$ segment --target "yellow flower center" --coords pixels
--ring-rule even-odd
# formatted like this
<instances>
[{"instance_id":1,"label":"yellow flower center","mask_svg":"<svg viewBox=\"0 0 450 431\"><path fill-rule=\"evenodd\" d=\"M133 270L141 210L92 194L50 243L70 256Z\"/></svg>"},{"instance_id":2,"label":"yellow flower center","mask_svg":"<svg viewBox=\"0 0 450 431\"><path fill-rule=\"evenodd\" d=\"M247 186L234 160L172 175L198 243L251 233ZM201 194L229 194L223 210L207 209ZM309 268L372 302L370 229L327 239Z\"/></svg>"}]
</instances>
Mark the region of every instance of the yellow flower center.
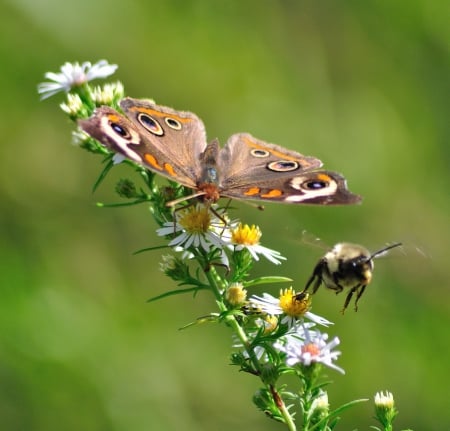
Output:
<instances>
[{"instance_id":1,"label":"yellow flower center","mask_svg":"<svg viewBox=\"0 0 450 431\"><path fill-rule=\"evenodd\" d=\"M244 245L249 246L258 244L262 234L258 226L253 225L250 227L249 225L240 223L236 229L232 230L232 237L231 239L232 243L239 245Z\"/></svg>"},{"instance_id":2,"label":"yellow flower center","mask_svg":"<svg viewBox=\"0 0 450 431\"><path fill-rule=\"evenodd\" d=\"M209 209L205 207L200 207L192 206L183 211L178 221L181 226L189 233L206 233L210 226L211 218L209 213Z\"/></svg>"},{"instance_id":3,"label":"yellow flower center","mask_svg":"<svg viewBox=\"0 0 450 431\"><path fill-rule=\"evenodd\" d=\"M294 289L290 288L284 290L284 292L282 288L280 291L279 304L286 315L293 317L300 317L304 315L310 309L311 303L311 299L310 294L306 293L300 294L296 294Z\"/></svg>"}]
</instances>

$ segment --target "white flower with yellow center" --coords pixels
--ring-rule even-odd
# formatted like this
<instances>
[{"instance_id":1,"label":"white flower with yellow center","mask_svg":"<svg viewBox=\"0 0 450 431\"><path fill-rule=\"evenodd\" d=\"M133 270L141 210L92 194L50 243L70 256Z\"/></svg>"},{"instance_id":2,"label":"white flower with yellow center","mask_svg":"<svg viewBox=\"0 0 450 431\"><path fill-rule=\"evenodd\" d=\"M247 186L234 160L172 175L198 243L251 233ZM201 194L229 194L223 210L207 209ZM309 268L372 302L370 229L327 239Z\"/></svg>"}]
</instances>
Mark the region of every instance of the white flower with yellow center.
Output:
<instances>
[{"instance_id":1,"label":"white flower with yellow center","mask_svg":"<svg viewBox=\"0 0 450 431\"><path fill-rule=\"evenodd\" d=\"M207 252L209 252L212 246L223 249L224 243L218 233L217 225L222 223L217 217L211 217L212 213L208 207L199 204L190 206L175 213L175 221L169 221L165 223L163 227L159 228L156 233L160 236L165 236L173 234L178 234L168 244L172 247L181 247L185 250L191 247L201 248Z\"/></svg>"},{"instance_id":2,"label":"white flower with yellow center","mask_svg":"<svg viewBox=\"0 0 450 431\"><path fill-rule=\"evenodd\" d=\"M230 247L234 248L237 251L244 249L248 250L253 258L257 261L259 260L259 254L263 255L268 260L275 264L281 264L280 260L287 260L279 252L260 245L260 239L262 235L260 228L254 225L250 226L246 224L239 223L237 227L231 229Z\"/></svg>"},{"instance_id":3,"label":"white flower with yellow center","mask_svg":"<svg viewBox=\"0 0 450 431\"><path fill-rule=\"evenodd\" d=\"M270 315L285 315L280 322L287 324L289 328L297 325L299 320L306 318L313 322L324 326L328 326L332 324L330 321L309 311L311 304L311 295L307 293L299 295L291 287L287 289L281 289L279 298L264 292L262 297L254 295L250 299L250 303L259 308L264 312Z\"/></svg>"}]
</instances>

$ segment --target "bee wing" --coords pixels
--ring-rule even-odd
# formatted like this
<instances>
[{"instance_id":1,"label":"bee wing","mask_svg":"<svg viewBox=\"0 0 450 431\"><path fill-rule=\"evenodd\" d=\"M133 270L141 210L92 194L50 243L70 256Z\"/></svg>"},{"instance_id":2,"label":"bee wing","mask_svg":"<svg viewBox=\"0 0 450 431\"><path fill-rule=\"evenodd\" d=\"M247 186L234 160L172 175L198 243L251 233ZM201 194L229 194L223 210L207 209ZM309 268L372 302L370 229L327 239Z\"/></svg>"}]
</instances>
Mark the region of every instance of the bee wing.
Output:
<instances>
[{"instance_id":1,"label":"bee wing","mask_svg":"<svg viewBox=\"0 0 450 431\"><path fill-rule=\"evenodd\" d=\"M301 242L307 244L307 245L322 249L323 250L329 250L330 248L328 244L312 233L306 230L302 230Z\"/></svg>"}]
</instances>

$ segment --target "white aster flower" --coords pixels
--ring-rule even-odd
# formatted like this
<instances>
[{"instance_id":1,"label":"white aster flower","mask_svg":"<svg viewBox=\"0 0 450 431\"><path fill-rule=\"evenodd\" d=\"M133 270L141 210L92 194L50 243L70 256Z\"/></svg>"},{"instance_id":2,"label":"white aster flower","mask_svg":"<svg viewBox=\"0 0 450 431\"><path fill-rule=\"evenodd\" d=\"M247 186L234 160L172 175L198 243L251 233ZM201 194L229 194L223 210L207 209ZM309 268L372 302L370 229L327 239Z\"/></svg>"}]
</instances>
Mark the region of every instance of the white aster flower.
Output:
<instances>
[{"instance_id":1,"label":"white aster flower","mask_svg":"<svg viewBox=\"0 0 450 431\"><path fill-rule=\"evenodd\" d=\"M285 290L281 289L279 298L275 297L267 293L263 293L262 297L254 295L250 298L250 303L255 306L260 308L264 312L271 315L280 315L285 314L280 323L287 324L289 328L297 326L300 319L307 318L313 322L324 326L328 326L332 324L330 321L309 311L311 300L310 295L306 293L301 295L296 295L295 291L291 288Z\"/></svg>"},{"instance_id":2,"label":"white aster flower","mask_svg":"<svg viewBox=\"0 0 450 431\"><path fill-rule=\"evenodd\" d=\"M107 77L113 74L116 70L118 66L109 64L106 60L101 60L92 65L90 62L85 62L80 65L78 62L74 63L66 62L61 68L61 73L47 72L44 77L53 82L45 82L38 84L38 92L41 96L41 100L45 99L61 91L69 92L73 88L81 85L94 79Z\"/></svg>"},{"instance_id":3,"label":"white aster flower","mask_svg":"<svg viewBox=\"0 0 450 431\"><path fill-rule=\"evenodd\" d=\"M212 246L223 250L224 244L220 236L217 232L217 225L222 223L217 217L211 217L211 213L210 209L203 205L199 204L176 212L175 214L176 220L164 223L164 226L157 230L158 236L165 236L173 234L178 234L169 242L169 246L174 247L182 247L185 251L191 247L201 248L207 252L210 252ZM222 255L226 253L221 253L221 260L225 260L228 264L228 259Z\"/></svg>"},{"instance_id":4,"label":"white aster flower","mask_svg":"<svg viewBox=\"0 0 450 431\"><path fill-rule=\"evenodd\" d=\"M230 248L239 251L243 249L247 249L255 260L259 261L259 255L263 255L268 260L275 264L281 264L280 260L287 260L279 252L260 245L260 239L262 234L258 226L253 225L251 226L240 223L235 228L231 229Z\"/></svg>"},{"instance_id":5,"label":"white aster flower","mask_svg":"<svg viewBox=\"0 0 450 431\"><path fill-rule=\"evenodd\" d=\"M333 363L342 352L332 350L340 343L339 339L335 337L329 342L327 342L328 334L317 331L310 331L303 329L305 337L304 339L293 337L285 337L273 345L276 349L286 354L286 365L293 366L297 364L302 364L307 367L314 363L321 363L344 374L344 370Z\"/></svg>"}]
</instances>

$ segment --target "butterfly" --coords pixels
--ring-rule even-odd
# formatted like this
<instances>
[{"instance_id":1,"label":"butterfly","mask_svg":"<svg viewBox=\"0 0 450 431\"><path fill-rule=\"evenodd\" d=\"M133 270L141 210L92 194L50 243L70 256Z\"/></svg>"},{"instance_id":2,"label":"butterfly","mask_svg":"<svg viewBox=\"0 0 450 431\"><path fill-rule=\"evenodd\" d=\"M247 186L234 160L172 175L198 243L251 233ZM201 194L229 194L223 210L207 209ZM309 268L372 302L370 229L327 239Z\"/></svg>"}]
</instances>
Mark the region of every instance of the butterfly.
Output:
<instances>
[{"instance_id":1,"label":"butterfly","mask_svg":"<svg viewBox=\"0 0 450 431\"><path fill-rule=\"evenodd\" d=\"M119 103L123 114L107 106L98 107L90 118L79 120L79 126L88 134L110 149L143 166L182 185L193 189L194 193L185 199L197 197L207 203L216 203L220 197L244 200L251 200L295 204L355 204L362 198L347 189L345 177L337 173L320 169L322 163L319 159L301 154L283 147L260 140L247 133L238 133L231 136L224 147L220 147L217 139L207 142L204 124L195 114L157 105L146 99L123 98Z\"/></svg>"}]
</instances>

